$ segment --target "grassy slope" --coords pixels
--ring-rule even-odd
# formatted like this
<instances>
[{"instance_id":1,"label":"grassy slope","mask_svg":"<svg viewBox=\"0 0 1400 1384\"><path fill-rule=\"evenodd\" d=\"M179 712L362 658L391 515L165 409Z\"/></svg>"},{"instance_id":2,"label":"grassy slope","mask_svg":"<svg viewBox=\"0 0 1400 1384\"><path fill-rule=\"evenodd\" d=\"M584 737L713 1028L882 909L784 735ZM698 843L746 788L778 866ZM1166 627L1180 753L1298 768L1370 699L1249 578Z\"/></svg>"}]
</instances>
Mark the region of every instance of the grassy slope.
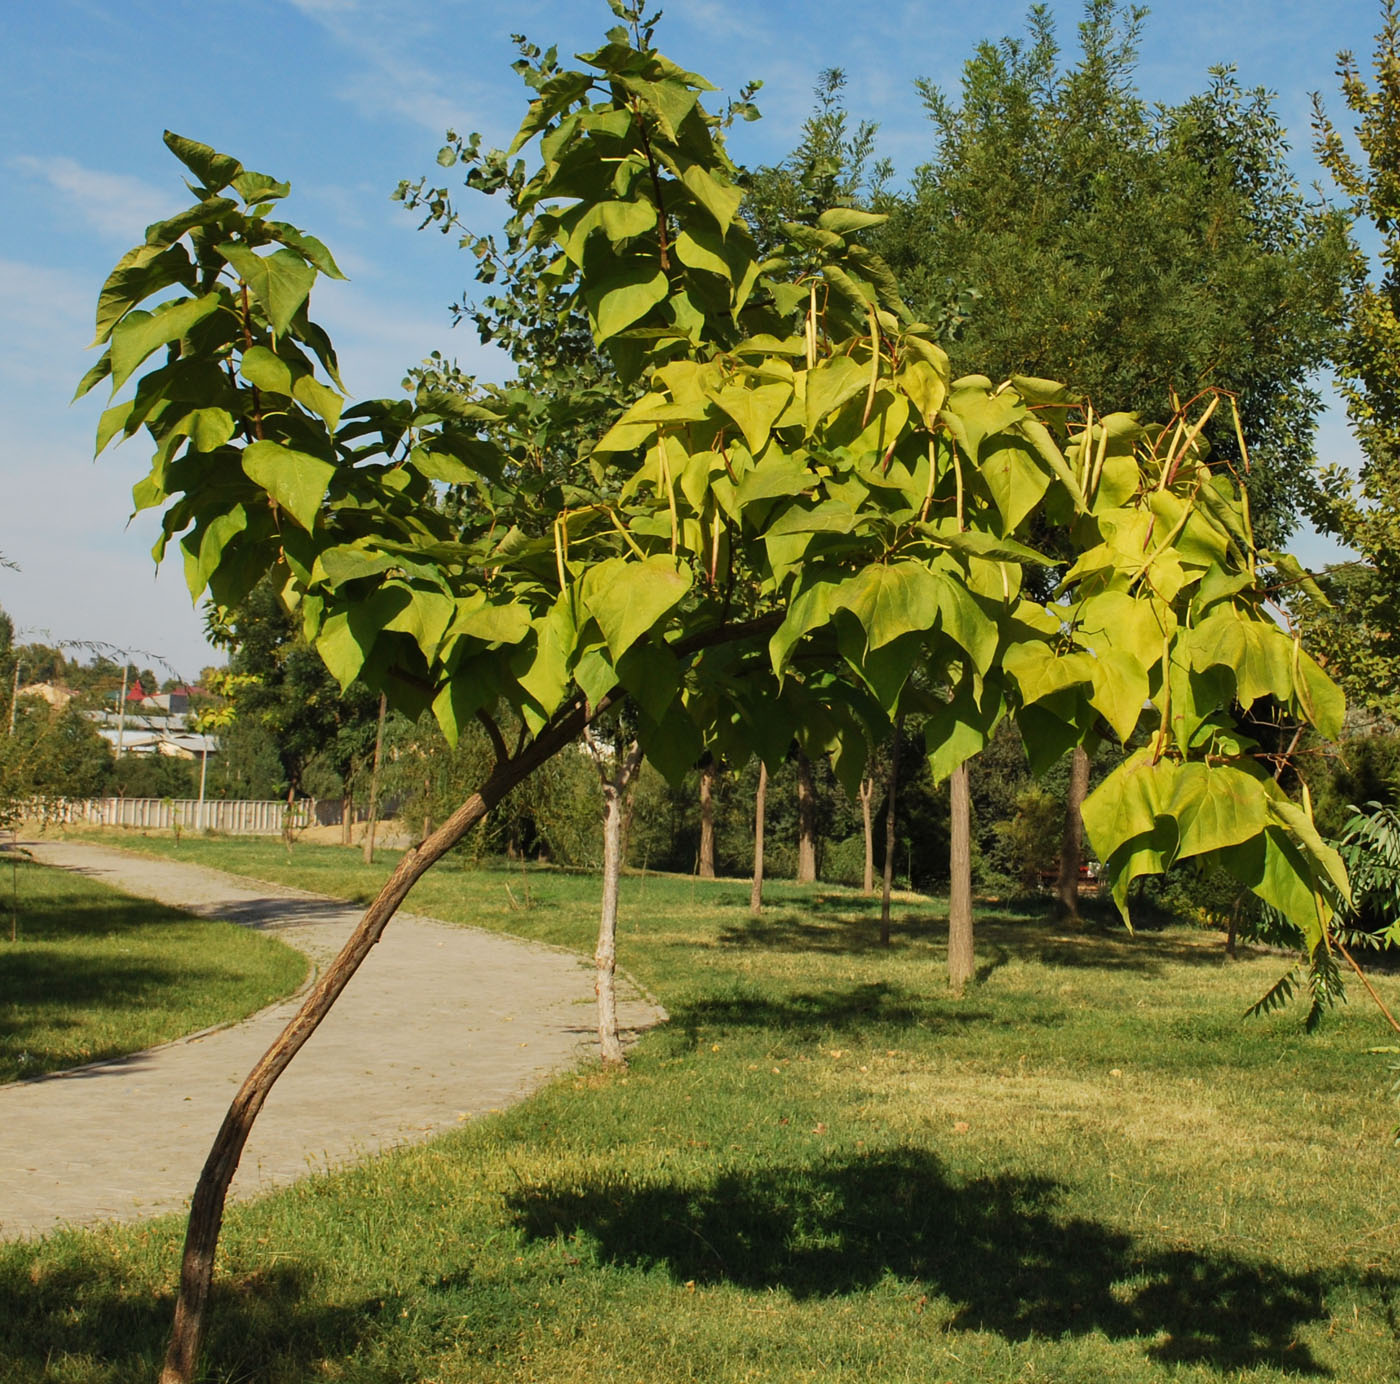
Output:
<instances>
[{"instance_id":1,"label":"grassy slope","mask_svg":"<svg viewBox=\"0 0 1400 1384\"><path fill-rule=\"evenodd\" d=\"M906 906L892 952L874 946L874 910L850 896L781 890L759 924L747 919L745 887L654 878L625 882L621 957L672 1011L672 1024L643 1041L627 1075L568 1077L524 1105L430 1144L302 1185L230 1214L210 1374L213 1379L638 1380L1268 1381L1301 1376L1378 1383L1398 1374L1395 1162L1381 1061L1363 1050L1386 1039L1360 1000L1309 1039L1293 1013L1244 1023L1240 1012L1278 973L1276 957L1225 963L1216 939L1189 931L1062 938L1037 919L984 913L978 924L983 981L958 1003L942 987L943 917L934 904ZM122 1380L149 1377L166 1326L180 1227L169 1221L0 1253L0 1354L18 1379ZM446 871L411 901L419 910L587 948L594 923L595 882L532 871L525 911L520 873ZM371 882L350 853L297 848L290 865L275 845L200 842L200 858L304 885L363 894Z\"/></svg>"},{"instance_id":2,"label":"grassy slope","mask_svg":"<svg viewBox=\"0 0 1400 1384\"><path fill-rule=\"evenodd\" d=\"M135 1051L209 1026L242 1018L297 987L307 971L305 957L281 942L234 925L207 921L151 902L133 899L81 876L25 861L0 861L0 1083ZM12 906L19 940L9 942Z\"/></svg>"}]
</instances>

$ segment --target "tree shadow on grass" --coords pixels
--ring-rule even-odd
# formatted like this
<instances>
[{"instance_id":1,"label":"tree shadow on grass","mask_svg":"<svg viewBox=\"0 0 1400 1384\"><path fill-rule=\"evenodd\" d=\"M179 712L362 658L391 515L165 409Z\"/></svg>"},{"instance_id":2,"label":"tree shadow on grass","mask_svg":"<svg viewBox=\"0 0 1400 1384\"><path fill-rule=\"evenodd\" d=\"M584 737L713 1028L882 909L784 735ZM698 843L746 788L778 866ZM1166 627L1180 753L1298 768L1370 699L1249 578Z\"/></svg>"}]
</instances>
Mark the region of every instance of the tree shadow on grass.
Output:
<instances>
[{"instance_id":1,"label":"tree shadow on grass","mask_svg":"<svg viewBox=\"0 0 1400 1384\"><path fill-rule=\"evenodd\" d=\"M125 1283L119 1266L108 1263L85 1263L43 1268L42 1252L31 1259L21 1248L9 1252L0 1268L0 1377L17 1381L46 1379L57 1362L66 1362L65 1378L154 1379L159 1371L172 1322L173 1302L168 1293L153 1294ZM261 1379L274 1369L281 1378L309 1378L318 1373L320 1360L346 1358L398 1315L399 1303L390 1299L330 1304L318 1300L316 1274L296 1265L278 1264L231 1279L216 1277L209 1310L209 1329L202 1366L209 1379Z\"/></svg>"},{"instance_id":2,"label":"tree shadow on grass","mask_svg":"<svg viewBox=\"0 0 1400 1384\"><path fill-rule=\"evenodd\" d=\"M1079 934L1065 932L1058 922L1030 920L1003 913L978 914L975 923L977 950L994 954L998 966L1013 958L1054 967L1130 972L1147 976L1161 975L1169 965L1219 967L1227 964L1223 949L1206 936L1176 933L1129 934L1125 929L1095 929ZM823 908L816 899L813 907L770 912L729 924L718 934L718 944L726 948L838 955L891 955L919 946L940 953L947 945L948 926L946 915L924 912L903 914L895 919L891 947L882 947L878 935L878 906L872 912L845 898L838 907Z\"/></svg>"},{"instance_id":3,"label":"tree shadow on grass","mask_svg":"<svg viewBox=\"0 0 1400 1384\"><path fill-rule=\"evenodd\" d=\"M923 1031L952 1031L997 1020L999 1016L986 1009L948 1005L882 980L836 989L782 993L745 989L727 994L712 994L698 1000L674 1002L671 1011L671 1027L685 1032L692 1043L718 1029L760 1029L791 1033L824 1033L857 1032L867 1036L877 1028L907 1029L915 1025Z\"/></svg>"},{"instance_id":4,"label":"tree shadow on grass","mask_svg":"<svg viewBox=\"0 0 1400 1384\"><path fill-rule=\"evenodd\" d=\"M997 1175L954 1184L928 1152L903 1148L858 1158L723 1175L710 1182L643 1187L619 1178L523 1189L511 1196L511 1208L521 1229L534 1239L579 1235L606 1264L665 1269L675 1281L733 1285L755 1292L781 1289L799 1300L860 1293L892 1273L952 1302L954 1329L994 1332L1009 1341L1099 1332L1112 1340L1149 1339L1148 1354L1165 1362L1198 1362L1222 1371L1272 1365L1298 1374L1330 1373L1296 1338L1301 1327L1324 1316L1322 1277L1223 1254L1143 1246L1127 1233L1057 1209L1062 1188L1046 1179Z\"/></svg>"}]
</instances>

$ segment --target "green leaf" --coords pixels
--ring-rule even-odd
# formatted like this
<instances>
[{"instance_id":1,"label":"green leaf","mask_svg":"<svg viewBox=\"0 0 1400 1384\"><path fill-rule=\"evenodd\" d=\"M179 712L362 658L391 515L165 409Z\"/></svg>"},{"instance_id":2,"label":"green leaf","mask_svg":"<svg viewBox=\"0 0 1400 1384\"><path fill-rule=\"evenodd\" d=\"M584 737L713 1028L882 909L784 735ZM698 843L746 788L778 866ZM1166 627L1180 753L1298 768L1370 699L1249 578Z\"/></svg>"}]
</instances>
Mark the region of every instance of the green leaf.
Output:
<instances>
[{"instance_id":1,"label":"green leaf","mask_svg":"<svg viewBox=\"0 0 1400 1384\"><path fill-rule=\"evenodd\" d=\"M673 653L647 640L638 640L618 662L616 670L618 679L647 717L658 724L663 720L680 690L681 682L681 665Z\"/></svg>"},{"instance_id":2,"label":"green leaf","mask_svg":"<svg viewBox=\"0 0 1400 1384\"><path fill-rule=\"evenodd\" d=\"M492 644L517 644L524 640L532 627L532 619L528 607L518 602L501 603L489 601L483 592L474 592L459 602L448 633L449 637L464 635Z\"/></svg>"},{"instance_id":3,"label":"green leaf","mask_svg":"<svg viewBox=\"0 0 1400 1384\"><path fill-rule=\"evenodd\" d=\"M1139 837L1151 836L1175 786L1177 766L1167 759L1154 759L1151 749L1143 749L1133 754L1108 776L1085 800L1082 811L1084 826L1093 847L1101 860L1107 861L1125 844Z\"/></svg>"},{"instance_id":4,"label":"green leaf","mask_svg":"<svg viewBox=\"0 0 1400 1384\"><path fill-rule=\"evenodd\" d=\"M129 313L114 329L111 336L111 358L112 392L119 390L146 358L159 347L184 336L197 324L220 306L220 294L214 292L197 299L183 299L161 306L153 314L138 310Z\"/></svg>"},{"instance_id":5,"label":"green leaf","mask_svg":"<svg viewBox=\"0 0 1400 1384\"><path fill-rule=\"evenodd\" d=\"M391 592L405 600L402 606L393 616L383 623L382 628L409 634L417 644L430 666L450 625L455 629L457 623L453 618L457 608L453 599L439 591L409 586L398 581L381 586L381 595Z\"/></svg>"},{"instance_id":6,"label":"green leaf","mask_svg":"<svg viewBox=\"0 0 1400 1384\"><path fill-rule=\"evenodd\" d=\"M695 198L712 216L722 237L726 233L743 199L742 189L721 183L707 170L699 164L691 164L682 175L682 182Z\"/></svg>"},{"instance_id":7,"label":"green leaf","mask_svg":"<svg viewBox=\"0 0 1400 1384\"><path fill-rule=\"evenodd\" d=\"M281 336L308 298L316 277L316 269L294 250L285 248L268 255L260 255L246 245L236 242L227 242L218 248L264 309L274 334Z\"/></svg>"},{"instance_id":8,"label":"green leaf","mask_svg":"<svg viewBox=\"0 0 1400 1384\"><path fill-rule=\"evenodd\" d=\"M195 205L164 221L154 223L146 228L145 237L147 245L160 248L172 245L187 233L196 228L220 221L238 209L235 201L225 198L216 198Z\"/></svg>"},{"instance_id":9,"label":"green leaf","mask_svg":"<svg viewBox=\"0 0 1400 1384\"><path fill-rule=\"evenodd\" d=\"M713 398L720 408L737 423L752 454L757 457L767 443L774 422L783 411L792 396L792 387L782 382L750 388L732 385L717 392Z\"/></svg>"},{"instance_id":10,"label":"green leaf","mask_svg":"<svg viewBox=\"0 0 1400 1384\"><path fill-rule=\"evenodd\" d=\"M1346 709L1345 695L1307 651L1299 649L1298 664L1294 681L1298 702L1304 714L1325 738L1335 741L1341 737Z\"/></svg>"},{"instance_id":11,"label":"green leaf","mask_svg":"<svg viewBox=\"0 0 1400 1384\"><path fill-rule=\"evenodd\" d=\"M1178 857L1183 858L1239 844L1261 834L1266 824L1266 789L1258 777L1229 764L1209 766L1203 763L1193 762L1178 765L1170 793L1161 809L1177 821L1180 838Z\"/></svg>"},{"instance_id":12,"label":"green leaf","mask_svg":"<svg viewBox=\"0 0 1400 1384\"><path fill-rule=\"evenodd\" d=\"M963 585L941 572L934 572L933 576L941 625L944 632L968 653L979 673L986 674L996 657L999 635L996 621L985 614Z\"/></svg>"},{"instance_id":13,"label":"green leaf","mask_svg":"<svg viewBox=\"0 0 1400 1384\"><path fill-rule=\"evenodd\" d=\"M965 677L956 688L950 701L936 708L927 718L924 729L926 750L934 785L940 784L958 767L982 751L1005 712L1005 705L999 693L987 685L982 685L979 693L979 679Z\"/></svg>"},{"instance_id":14,"label":"green leaf","mask_svg":"<svg viewBox=\"0 0 1400 1384\"><path fill-rule=\"evenodd\" d=\"M180 246L165 248L143 244L127 252L107 278L99 295L92 347L104 343L119 320L135 305L164 288L177 283L193 289L193 267L186 251Z\"/></svg>"},{"instance_id":15,"label":"green leaf","mask_svg":"<svg viewBox=\"0 0 1400 1384\"><path fill-rule=\"evenodd\" d=\"M792 650L804 635L829 623L837 607L835 603L841 584L834 581L817 581L799 594L790 604L782 623L770 639L769 649L774 671L781 680Z\"/></svg>"},{"instance_id":16,"label":"green leaf","mask_svg":"<svg viewBox=\"0 0 1400 1384\"><path fill-rule=\"evenodd\" d=\"M329 584L334 587L368 576L379 575L397 565L397 559L386 553L369 551L359 545L341 545L324 550L318 555L317 566Z\"/></svg>"},{"instance_id":17,"label":"green leaf","mask_svg":"<svg viewBox=\"0 0 1400 1384\"><path fill-rule=\"evenodd\" d=\"M690 570L670 556L658 555L639 562L621 558L608 559L588 569L581 582L580 595L585 607L597 622L615 664L641 635L659 625L665 615L679 603L691 588Z\"/></svg>"},{"instance_id":18,"label":"green leaf","mask_svg":"<svg viewBox=\"0 0 1400 1384\"><path fill-rule=\"evenodd\" d=\"M294 376L292 366L266 347L259 345L244 351L239 364L239 373L250 383L264 392L288 397L292 396Z\"/></svg>"},{"instance_id":19,"label":"green leaf","mask_svg":"<svg viewBox=\"0 0 1400 1384\"><path fill-rule=\"evenodd\" d=\"M720 236L708 227L698 226L681 230L676 238L675 247L677 258L689 268L705 271L719 275L728 280L732 278L731 269L722 252L723 242Z\"/></svg>"},{"instance_id":20,"label":"green leaf","mask_svg":"<svg viewBox=\"0 0 1400 1384\"><path fill-rule=\"evenodd\" d=\"M290 194L290 183L281 182L266 174L245 170L229 180L245 204L250 205L257 202L281 200Z\"/></svg>"},{"instance_id":21,"label":"green leaf","mask_svg":"<svg viewBox=\"0 0 1400 1384\"><path fill-rule=\"evenodd\" d=\"M264 225L280 242L300 252L315 268L328 277L344 281L347 277L339 268L329 250L317 237L302 232L287 223L270 221Z\"/></svg>"},{"instance_id":22,"label":"green leaf","mask_svg":"<svg viewBox=\"0 0 1400 1384\"><path fill-rule=\"evenodd\" d=\"M321 417L332 432L337 426L345 401L338 392L317 380L309 373L298 377L294 383L292 393L295 400Z\"/></svg>"},{"instance_id":23,"label":"green leaf","mask_svg":"<svg viewBox=\"0 0 1400 1384\"><path fill-rule=\"evenodd\" d=\"M743 507L760 500L801 494L815 485L817 478L807 467L801 457L780 451L775 447L761 463L743 474L737 492L737 503Z\"/></svg>"},{"instance_id":24,"label":"green leaf","mask_svg":"<svg viewBox=\"0 0 1400 1384\"><path fill-rule=\"evenodd\" d=\"M204 188L211 192L219 192L244 170L241 163L230 156L219 153L209 146L165 129L163 136L164 143L179 160L194 173Z\"/></svg>"},{"instance_id":25,"label":"green leaf","mask_svg":"<svg viewBox=\"0 0 1400 1384\"><path fill-rule=\"evenodd\" d=\"M595 339L601 344L631 326L668 297L669 287L665 273L650 261L639 261L623 264L599 282L585 282L584 292L593 320Z\"/></svg>"},{"instance_id":26,"label":"green leaf","mask_svg":"<svg viewBox=\"0 0 1400 1384\"><path fill-rule=\"evenodd\" d=\"M1003 531L1007 534L1013 533L1027 516L1039 505L1051 482L1037 459L1034 449L1025 440L1013 435L1007 435L1000 439L1002 445L992 448L984 442L980 467L981 474L1002 517Z\"/></svg>"},{"instance_id":27,"label":"green leaf","mask_svg":"<svg viewBox=\"0 0 1400 1384\"><path fill-rule=\"evenodd\" d=\"M821 213L816 224L822 229L844 237L885 223L888 219L887 215L862 211L854 208L831 208Z\"/></svg>"},{"instance_id":28,"label":"green leaf","mask_svg":"<svg viewBox=\"0 0 1400 1384\"><path fill-rule=\"evenodd\" d=\"M923 565L911 560L889 564L873 564L841 584L834 598L833 607L851 610L865 630L867 651L873 651L905 634L932 631L940 608L941 584Z\"/></svg>"},{"instance_id":29,"label":"green leaf","mask_svg":"<svg viewBox=\"0 0 1400 1384\"><path fill-rule=\"evenodd\" d=\"M326 619L316 640L316 649L328 670L344 690L359 674L368 651L361 643L361 638L351 626L350 614L346 612L335 612Z\"/></svg>"},{"instance_id":30,"label":"green leaf","mask_svg":"<svg viewBox=\"0 0 1400 1384\"><path fill-rule=\"evenodd\" d=\"M1107 720L1122 744L1127 744L1136 726L1149 695L1149 681L1147 673L1137 658L1127 650L1107 649L1098 654L1094 662L1092 685L1089 698L1091 705Z\"/></svg>"},{"instance_id":31,"label":"green leaf","mask_svg":"<svg viewBox=\"0 0 1400 1384\"><path fill-rule=\"evenodd\" d=\"M821 362L805 373L805 394L806 430L809 435L816 433L824 419L852 398L866 391L869 381L870 369L848 356L839 356Z\"/></svg>"},{"instance_id":32,"label":"green leaf","mask_svg":"<svg viewBox=\"0 0 1400 1384\"><path fill-rule=\"evenodd\" d=\"M269 494L308 533L314 528L318 512L336 468L328 462L270 441L251 443L242 454L242 466L246 475Z\"/></svg>"}]
</instances>

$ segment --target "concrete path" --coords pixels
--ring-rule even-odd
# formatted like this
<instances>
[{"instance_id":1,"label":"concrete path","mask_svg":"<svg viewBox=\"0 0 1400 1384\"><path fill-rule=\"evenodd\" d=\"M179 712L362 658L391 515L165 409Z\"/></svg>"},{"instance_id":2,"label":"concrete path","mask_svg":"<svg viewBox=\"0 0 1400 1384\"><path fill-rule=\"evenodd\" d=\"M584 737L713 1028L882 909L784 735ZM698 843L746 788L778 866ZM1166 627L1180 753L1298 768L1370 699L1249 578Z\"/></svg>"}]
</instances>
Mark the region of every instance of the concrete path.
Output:
<instances>
[{"instance_id":1,"label":"concrete path","mask_svg":"<svg viewBox=\"0 0 1400 1384\"><path fill-rule=\"evenodd\" d=\"M430 1135L524 1097L551 1076L596 1051L591 966L571 952L401 913L272 1092L254 1128L230 1196L246 1198L316 1170ZM212 1139L239 1084L297 1007L287 1000L243 1022L120 1059L0 1088L0 1239L42 1233L61 1225L132 1219L186 1207ZM323 967L358 920L359 911L331 899L191 865L141 858L83 843L24 842L40 862L80 871L128 893L271 932ZM619 1019L634 1031L664 1019L664 1013L624 985Z\"/></svg>"}]
</instances>

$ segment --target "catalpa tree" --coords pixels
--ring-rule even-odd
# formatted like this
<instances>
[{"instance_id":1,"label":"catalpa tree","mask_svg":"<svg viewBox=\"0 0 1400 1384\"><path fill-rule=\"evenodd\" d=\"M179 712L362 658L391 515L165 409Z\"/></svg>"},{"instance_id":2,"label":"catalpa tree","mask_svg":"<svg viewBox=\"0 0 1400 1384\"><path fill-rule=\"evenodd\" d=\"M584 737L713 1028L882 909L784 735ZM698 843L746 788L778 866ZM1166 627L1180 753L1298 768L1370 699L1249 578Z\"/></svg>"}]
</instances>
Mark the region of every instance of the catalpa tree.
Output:
<instances>
[{"instance_id":1,"label":"catalpa tree","mask_svg":"<svg viewBox=\"0 0 1400 1384\"><path fill-rule=\"evenodd\" d=\"M194 598L234 607L268 575L341 685L359 678L411 717L430 709L450 740L473 718L489 731L495 768L441 828L405 854L343 950L236 1095L195 1191L165 1381L194 1377L226 1190L266 1093L332 1004L417 879L523 778L625 699L643 752L665 773L682 774L703 752L777 765L795 737L857 789L865 752L903 711L928 712L927 750L938 779L979 751L1002 718L1013 716L1038 764L1102 733L1148 738L1087 802L1084 819L1121 905L1133 879L1188 856L1213 857L1326 948L1332 901L1347 891L1343 867L1233 715L1262 701L1335 734L1342 697L1306 651L1273 620L1239 478L1210 464L1206 432L1231 405L1212 395L1157 426L1094 409L1051 381L954 378L930 328L911 320L884 265L860 243L875 217L844 208L788 229L782 252L762 259L740 214L742 196L702 79L661 56L641 12L618 9L628 22L570 70L531 49L520 66L534 95L507 161L528 148L534 163L514 176L515 229L522 252L547 251L537 281L561 311L579 312L636 397L564 476L543 457L533 412L517 390L484 388L470 396L426 382L412 399L347 401L330 340L308 314L315 280L342 277L325 245L272 214L289 187L183 136L165 140L192 176L193 206L150 229L103 286L96 319L101 356L78 392L111 380L97 446L145 430L155 449L134 501L163 512L157 561L176 545ZM1049 603L1026 594L1025 569L1052 565L1024 537L1032 515L1047 517L1075 557ZM501 708L523 729L507 738Z\"/></svg>"}]
</instances>

